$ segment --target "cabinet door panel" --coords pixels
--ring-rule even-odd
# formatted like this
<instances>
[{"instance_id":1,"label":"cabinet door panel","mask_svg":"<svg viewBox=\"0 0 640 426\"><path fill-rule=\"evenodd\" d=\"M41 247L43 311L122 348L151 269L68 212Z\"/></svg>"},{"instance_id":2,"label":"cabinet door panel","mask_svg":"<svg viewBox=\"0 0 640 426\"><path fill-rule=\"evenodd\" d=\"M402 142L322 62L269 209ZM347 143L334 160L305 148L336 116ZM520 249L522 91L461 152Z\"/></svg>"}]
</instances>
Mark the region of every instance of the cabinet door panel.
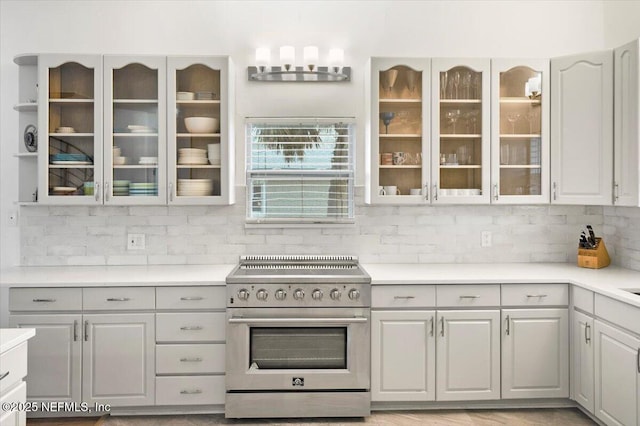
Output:
<instances>
[{"instance_id":1,"label":"cabinet door panel","mask_svg":"<svg viewBox=\"0 0 640 426\"><path fill-rule=\"evenodd\" d=\"M573 328L573 356L572 371L574 395L574 399L586 409L593 414L594 410L594 371L593 318L576 311L574 311Z\"/></svg>"},{"instance_id":2,"label":"cabinet door panel","mask_svg":"<svg viewBox=\"0 0 640 426\"><path fill-rule=\"evenodd\" d=\"M426 401L435 399L435 346L434 331L435 311L372 311L372 401ZM411 342L410 351L407 346L407 342Z\"/></svg>"},{"instance_id":3,"label":"cabinet door panel","mask_svg":"<svg viewBox=\"0 0 640 426\"><path fill-rule=\"evenodd\" d=\"M27 328L36 328L36 335L28 342L28 374L25 380L28 384L28 400L33 401L81 402L81 353L82 349L81 328L82 315L10 315L10 327Z\"/></svg>"},{"instance_id":4,"label":"cabinet door panel","mask_svg":"<svg viewBox=\"0 0 640 426\"><path fill-rule=\"evenodd\" d=\"M154 314L116 314L94 315L84 315L85 327L85 341L83 355L83 400L88 403L105 403L113 406L154 405L155 361L155 337Z\"/></svg>"},{"instance_id":5,"label":"cabinet door panel","mask_svg":"<svg viewBox=\"0 0 640 426\"><path fill-rule=\"evenodd\" d=\"M515 398L556 397L561 398L569 396L568 309L541 309L529 310L507 309L502 311L504 325L502 351L502 397L506 399Z\"/></svg>"},{"instance_id":6,"label":"cabinet door panel","mask_svg":"<svg viewBox=\"0 0 640 426\"><path fill-rule=\"evenodd\" d=\"M436 399L440 401L459 400L500 399L500 350L499 329L500 313L497 309L486 311L438 311L437 334L438 338L437 349L437 394Z\"/></svg>"},{"instance_id":7,"label":"cabinet door panel","mask_svg":"<svg viewBox=\"0 0 640 426\"><path fill-rule=\"evenodd\" d=\"M610 205L612 201L613 171L613 56L611 50L552 59L551 63L552 77L551 91L552 95L551 146L552 202L566 204Z\"/></svg>"},{"instance_id":8,"label":"cabinet door panel","mask_svg":"<svg viewBox=\"0 0 640 426\"><path fill-rule=\"evenodd\" d=\"M595 402L595 415L607 425L637 425L640 420L640 375L638 361L640 349L640 340L615 328L596 320L595 325L595 385L596 389Z\"/></svg>"}]
</instances>

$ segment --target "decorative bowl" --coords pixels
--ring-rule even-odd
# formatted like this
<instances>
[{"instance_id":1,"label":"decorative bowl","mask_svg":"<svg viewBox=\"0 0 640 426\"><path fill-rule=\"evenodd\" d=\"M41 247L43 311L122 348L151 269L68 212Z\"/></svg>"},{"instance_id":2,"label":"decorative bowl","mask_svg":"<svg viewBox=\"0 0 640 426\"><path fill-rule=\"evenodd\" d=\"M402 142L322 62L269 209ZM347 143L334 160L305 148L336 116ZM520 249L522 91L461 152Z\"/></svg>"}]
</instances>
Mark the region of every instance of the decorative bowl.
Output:
<instances>
[{"instance_id":1,"label":"decorative bowl","mask_svg":"<svg viewBox=\"0 0 640 426\"><path fill-rule=\"evenodd\" d=\"M185 120L185 125L188 132L193 133L212 133L216 131L220 122L217 118L205 117L186 117Z\"/></svg>"}]
</instances>

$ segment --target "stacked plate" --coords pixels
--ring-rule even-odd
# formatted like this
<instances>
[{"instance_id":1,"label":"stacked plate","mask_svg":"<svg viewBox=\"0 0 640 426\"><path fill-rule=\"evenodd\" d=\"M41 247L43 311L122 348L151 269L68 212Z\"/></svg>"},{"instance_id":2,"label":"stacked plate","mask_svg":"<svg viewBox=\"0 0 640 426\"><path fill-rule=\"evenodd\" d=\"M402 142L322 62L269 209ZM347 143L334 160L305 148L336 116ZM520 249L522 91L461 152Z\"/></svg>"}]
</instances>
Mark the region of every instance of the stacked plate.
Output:
<instances>
[{"instance_id":1,"label":"stacked plate","mask_svg":"<svg viewBox=\"0 0 640 426\"><path fill-rule=\"evenodd\" d=\"M213 191L213 179L178 179L177 194L179 196L205 196L212 195Z\"/></svg>"},{"instance_id":2,"label":"stacked plate","mask_svg":"<svg viewBox=\"0 0 640 426\"><path fill-rule=\"evenodd\" d=\"M88 155L84 154L58 153L50 156L50 163L56 165L88 165L92 164L92 160Z\"/></svg>"},{"instance_id":3,"label":"stacked plate","mask_svg":"<svg viewBox=\"0 0 640 426\"><path fill-rule=\"evenodd\" d=\"M195 97L196 100L213 100L214 98L214 93L212 92L203 91L199 92L196 92Z\"/></svg>"},{"instance_id":4,"label":"stacked plate","mask_svg":"<svg viewBox=\"0 0 640 426\"><path fill-rule=\"evenodd\" d=\"M128 180L114 180L113 183L113 195L116 196L128 196L129 194L129 189L130 181Z\"/></svg>"},{"instance_id":5,"label":"stacked plate","mask_svg":"<svg viewBox=\"0 0 640 426\"><path fill-rule=\"evenodd\" d=\"M127 128L131 133L151 133L155 130L154 129L148 126L144 125L135 125L131 124L133 125L128 125Z\"/></svg>"},{"instance_id":6,"label":"stacked plate","mask_svg":"<svg viewBox=\"0 0 640 426\"><path fill-rule=\"evenodd\" d=\"M151 182L142 182L140 183L130 183L129 188L129 195L136 196L156 196L158 193L157 183Z\"/></svg>"},{"instance_id":7,"label":"stacked plate","mask_svg":"<svg viewBox=\"0 0 640 426\"><path fill-rule=\"evenodd\" d=\"M57 128L56 127L55 133L75 133L75 129L73 127L67 126L61 126Z\"/></svg>"},{"instance_id":8,"label":"stacked plate","mask_svg":"<svg viewBox=\"0 0 640 426\"><path fill-rule=\"evenodd\" d=\"M203 149L193 148L178 148L178 164L183 165L204 165L208 164L207 154L207 150Z\"/></svg>"},{"instance_id":9,"label":"stacked plate","mask_svg":"<svg viewBox=\"0 0 640 426\"><path fill-rule=\"evenodd\" d=\"M139 160L139 164L142 165L156 165L158 162L158 157L145 156L141 156Z\"/></svg>"}]
</instances>

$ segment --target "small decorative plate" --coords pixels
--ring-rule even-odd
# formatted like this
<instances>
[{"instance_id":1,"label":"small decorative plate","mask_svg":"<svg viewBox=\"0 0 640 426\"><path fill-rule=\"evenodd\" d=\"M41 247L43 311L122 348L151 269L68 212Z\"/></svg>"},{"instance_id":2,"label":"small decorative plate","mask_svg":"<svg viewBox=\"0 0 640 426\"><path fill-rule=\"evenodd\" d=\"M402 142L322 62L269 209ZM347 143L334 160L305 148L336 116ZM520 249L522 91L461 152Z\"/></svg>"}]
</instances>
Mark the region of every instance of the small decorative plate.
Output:
<instances>
[{"instance_id":1,"label":"small decorative plate","mask_svg":"<svg viewBox=\"0 0 640 426\"><path fill-rule=\"evenodd\" d=\"M37 128L31 124L25 127L24 134L24 143L27 151L32 152L37 152Z\"/></svg>"}]
</instances>

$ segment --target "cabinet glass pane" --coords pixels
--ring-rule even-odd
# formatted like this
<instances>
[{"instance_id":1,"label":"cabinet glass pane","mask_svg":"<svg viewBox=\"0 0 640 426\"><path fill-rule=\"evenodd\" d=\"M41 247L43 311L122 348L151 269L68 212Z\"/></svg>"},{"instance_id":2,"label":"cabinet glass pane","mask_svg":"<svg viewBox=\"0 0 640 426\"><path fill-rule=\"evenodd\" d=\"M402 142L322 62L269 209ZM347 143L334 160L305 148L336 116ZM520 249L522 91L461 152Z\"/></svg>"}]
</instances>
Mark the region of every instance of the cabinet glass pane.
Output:
<instances>
[{"instance_id":1,"label":"cabinet glass pane","mask_svg":"<svg viewBox=\"0 0 640 426\"><path fill-rule=\"evenodd\" d=\"M458 66L439 73L440 119L439 179L440 195L447 196L470 196L481 195L482 177L482 74L464 66Z\"/></svg>"},{"instance_id":2,"label":"cabinet glass pane","mask_svg":"<svg viewBox=\"0 0 640 426\"><path fill-rule=\"evenodd\" d=\"M158 196L158 71L136 63L113 70L113 124L112 156L113 162L112 169L113 195L117 197L122 196Z\"/></svg>"},{"instance_id":3,"label":"cabinet glass pane","mask_svg":"<svg viewBox=\"0 0 640 426\"><path fill-rule=\"evenodd\" d=\"M75 62L71 62L49 69L48 116L48 151L49 159L48 182L48 195L53 196L93 196L95 147L94 132L94 69L86 67Z\"/></svg>"},{"instance_id":4,"label":"cabinet glass pane","mask_svg":"<svg viewBox=\"0 0 640 426\"><path fill-rule=\"evenodd\" d=\"M500 195L541 195L541 96L542 78L540 73L528 67L518 66L500 74Z\"/></svg>"},{"instance_id":5,"label":"cabinet glass pane","mask_svg":"<svg viewBox=\"0 0 640 426\"><path fill-rule=\"evenodd\" d=\"M422 117L423 113L422 86L423 72L403 65L399 65L379 72L379 122L378 126L379 142L379 173L380 195L390 196L399 195L420 195L422 184L422 130Z\"/></svg>"},{"instance_id":6,"label":"cabinet glass pane","mask_svg":"<svg viewBox=\"0 0 640 426\"><path fill-rule=\"evenodd\" d=\"M221 104L220 93L220 70L216 70L200 64L196 64L181 70L176 70L176 103L177 107L176 124L176 138L177 180L176 197L182 197L221 196L221 167L220 108Z\"/></svg>"}]
</instances>

